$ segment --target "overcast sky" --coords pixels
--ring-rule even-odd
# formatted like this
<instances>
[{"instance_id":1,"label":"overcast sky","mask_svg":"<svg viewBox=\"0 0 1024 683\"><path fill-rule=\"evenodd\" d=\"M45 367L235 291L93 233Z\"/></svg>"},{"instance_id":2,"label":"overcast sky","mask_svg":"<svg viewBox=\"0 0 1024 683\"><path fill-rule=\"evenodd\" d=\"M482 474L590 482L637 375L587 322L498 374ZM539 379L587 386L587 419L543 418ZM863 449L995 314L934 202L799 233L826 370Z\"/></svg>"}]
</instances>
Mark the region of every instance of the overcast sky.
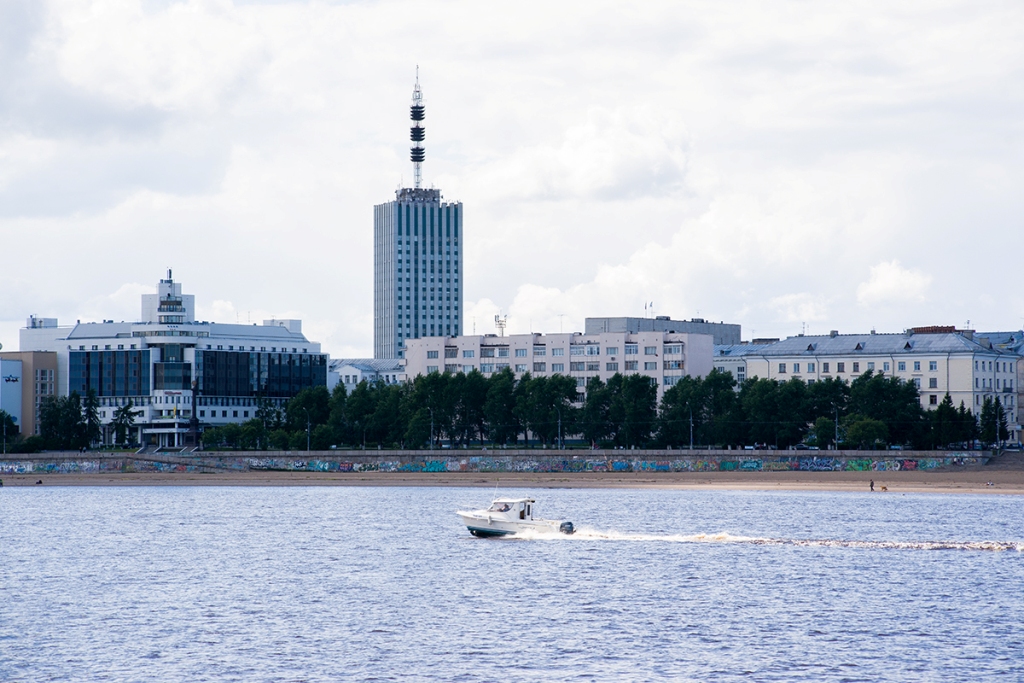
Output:
<instances>
[{"instance_id":1,"label":"overcast sky","mask_svg":"<svg viewBox=\"0 0 1024 683\"><path fill-rule=\"evenodd\" d=\"M584 316L644 316L647 301L658 315L741 323L744 339L801 333L900 331L909 326L936 324L1007 330L1024 326L1021 262L1024 197L1024 5L1018 2L549 2L82 2L0 1L0 342L11 351L29 314L75 321L138 318L140 293L151 292L168 267L196 300L199 319L227 322L296 317L331 356L372 356L372 209L413 178L408 155L408 108L417 63L427 106L425 182L465 205L465 332L494 333L494 314L508 314L508 332L582 330Z\"/></svg>"}]
</instances>

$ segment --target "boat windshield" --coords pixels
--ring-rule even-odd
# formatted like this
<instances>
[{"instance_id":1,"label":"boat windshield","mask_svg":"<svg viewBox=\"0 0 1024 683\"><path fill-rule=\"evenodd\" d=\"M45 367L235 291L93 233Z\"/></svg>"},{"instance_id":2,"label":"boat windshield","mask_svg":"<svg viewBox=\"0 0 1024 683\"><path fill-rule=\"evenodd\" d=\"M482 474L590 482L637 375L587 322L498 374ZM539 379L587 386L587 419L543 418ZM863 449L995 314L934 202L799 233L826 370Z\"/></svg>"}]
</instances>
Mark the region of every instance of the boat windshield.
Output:
<instances>
[{"instance_id":1,"label":"boat windshield","mask_svg":"<svg viewBox=\"0 0 1024 683\"><path fill-rule=\"evenodd\" d=\"M504 512L509 511L511 508L508 503L494 502L490 509L491 511Z\"/></svg>"}]
</instances>

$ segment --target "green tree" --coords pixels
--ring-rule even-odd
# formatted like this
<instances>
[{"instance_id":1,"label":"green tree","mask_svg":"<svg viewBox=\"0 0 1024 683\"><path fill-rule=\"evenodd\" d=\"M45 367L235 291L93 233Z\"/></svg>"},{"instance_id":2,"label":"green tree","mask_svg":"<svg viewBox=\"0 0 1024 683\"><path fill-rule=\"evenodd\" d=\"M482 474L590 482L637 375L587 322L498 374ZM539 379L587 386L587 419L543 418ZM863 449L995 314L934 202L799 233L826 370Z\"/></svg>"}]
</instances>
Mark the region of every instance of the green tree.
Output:
<instances>
[{"instance_id":1,"label":"green tree","mask_svg":"<svg viewBox=\"0 0 1024 683\"><path fill-rule=\"evenodd\" d=\"M887 428L889 440L894 443L903 444L911 444L917 447L927 446L927 418L920 404L920 396L915 383L869 371L856 378L850 385L850 412L883 422Z\"/></svg>"},{"instance_id":2,"label":"green tree","mask_svg":"<svg viewBox=\"0 0 1024 683\"><path fill-rule=\"evenodd\" d=\"M365 446L367 432L372 426L372 417L376 408L375 401L376 397L371 390L368 382L364 379L354 388L352 393L345 402L345 418L350 430L353 443Z\"/></svg>"},{"instance_id":3,"label":"green tree","mask_svg":"<svg viewBox=\"0 0 1024 683\"><path fill-rule=\"evenodd\" d=\"M657 386L655 380L645 375L636 374L625 376L617 373L609 379L608 386L611 396L609 415L616 445L627 447L643 447L649 441L656 426L657 408Z\"/></svg>"},{"instance_id":4,"label":"green tree","mask_svg":"<svg viewBox=\"0 0 1024 683\"><path fill-rule=\"evenodd\" d=\"M612 435L610 412L612 395L607 385L598 377L592 377L587 384L582 413L580 417L580 431L586 440L596 447Z\"/></svg>"},{"instance_id":5,"label":"green tree","mask_svg":"<svg viewBox=\"0 0 1024 683\"><path fill-rule=\"evenodd\" d=\"M347 443L351 443L351 439L347 425L345 414L345 406L347 398L347 391L344 383L339 382L331 393L329 405L330 414L329 412L328 424L331 428L334 434L334 442L338 444Z\"/></svg>"},{"instance_id":6,"label":"green tree","mask_svg":"<svg viewBox=\"0 0 1024 683\"><path fill-rule=\"evenodd\" d=\"M836 424L832 419L825 417L819 417L814 423L812 430L814 436L815 444L822 449L826 449L835 443Z\"/></svg>"},{"instance_id":7,"label":"green tree","mask_svg":"<svg viewBox=\"0 0 1024 683\"><path fill-rule=\"evenodd\" d=\"M284 429L278 429L270 433L269 440L272 448L276 450L288 450L290 437L289 433Z\"/></svg>"},{"instance_id":8,"label":"green tree","mask_svg":"<svg viewBox=\"0 0 1024 683\"><path fill-rule=\"evenodd\" d=\"M510 368L506 367L501 371L492 375L488 380L487 392L483 410L487 425L487 432L491 440L495 443L503 445L517 442L520 426L515 409L515 389L516 383L514 375Z\"/></svg>"},{"instance_id":9,"label":"green tree","mask_svg":"<svg viewBox=\"0 0 1024 683\"><path fill-rule=\"evenodd\" d=\"M73 392L67 397L47 397L40 406L40 433L48 448L60 450L76 450L87 445L85 424L80 397L77 392Z\"/></svg>"},{"instance_id":10,"label":"green tree","mask_svg":"<svg viewBox=\"0 0 1024 683\"><path fill-rule=\"evenodd\" d=\"M100 402L94 389L90 387L87 391L82 404L84 427L83 437L86 445L90 446L100 441L102 436L99 409Z\"/></svg>"},{"instance_id":11,"label":"green tree","mask_svg":"<svg viewBox=\"0 0 1024 683\"><path fill-rule=\"evenodd\" d=\"M959 432L959 415L953 406L951 396L947 393L934 411L931 411L930 417L932 434L932 441L934 446L946 448L958 440Z\"/></svg>"},{"instance_id":12,"label":"green tree","mask_svg":"<svg viewBox=\"0 0 1024 683\"><path fill-rule=\"evenodd\" d=\"M990 398L986 396L983 401L979 423L979 437L984 446L990 446L996 442L998 438L999 426L999 419L996 411L994 402Z\"/></svg>"},{"instance_id":13,"label":"green tree","mask_svg":"<svg viewBox=\"0 0 1024 683\"><path fill-rule=\"evenodd\" d=\"M9 442L13 442L14 439L19 436L20 430L14 417L4 410L0 410L0 426Z\"/></svg>"},{"instance_id":14,"label":"green tree","mask_svg":"<svg viewBox=\"0 0 1024 683\"><path fill-rule=\"evenodd\" d=\"M854 415L849 418L849 423L846 429L847 442L860 449L873 449L885 446L889 435L888 428L884 422L860 415Z\"/></svg>"},{"instance_id":15,"label":"green tree","mask_svg":"<svg viewBox=\"0 0 1024 683\"><path fill-rule=\"evenodd\" d=\"M287 402L285 410L289 429L293 431L297 430L306 431L308 421L311 429L327 422L330 415L330 394L324 385L303 388L292 398Z\"/></svg>"},{"instance_id":16,"label":"green tree","mask_svg":"<svg viewBox=\"0 0 1024 683\"><path fill-rule=\"evenodd\" d=\"M133 403L129 400L127 404L119 407L114 410L112 419L112 423L115 433L115 442L119 445L123 447L128 445L130 434L135 422L135 419L138 414Z\"/></svg>"}]
</instances>

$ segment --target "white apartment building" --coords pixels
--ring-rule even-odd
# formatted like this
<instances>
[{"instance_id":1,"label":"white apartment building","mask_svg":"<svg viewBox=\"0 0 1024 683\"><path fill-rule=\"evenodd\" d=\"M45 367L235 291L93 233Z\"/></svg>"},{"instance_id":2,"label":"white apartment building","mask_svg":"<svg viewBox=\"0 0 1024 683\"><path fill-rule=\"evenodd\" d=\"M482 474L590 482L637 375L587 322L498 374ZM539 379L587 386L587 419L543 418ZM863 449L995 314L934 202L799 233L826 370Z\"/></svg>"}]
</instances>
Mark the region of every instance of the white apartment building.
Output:
<instances>
[{"instance_id":1,"label":"white apartment building","mask_svg":"<svg viewBox=\"0 0 1024 683\"><path fill-rule=\"evenodd\" d=\"M538 333L503 336L481 335L411 339L405 342L405 374L409 378L434 372L470 372L476 369L487 376L509 367L518 378L529 372L534 376L566 375L575 378L578 389L582 394L590 378L598 377L606 382L615 374L643 374L656 381L659 401L665 389L686 376L705 376L712 368L713 339L712 335L648 331L592 334L572 333L543 335Z\"/></svg>"},{"instance_id":2,"label":"white apartment building","mask_svg":"<svg viewBox=\"0 0 1024 683\"><path fill-rule=\"evenodd\" d=\"M1021 433L1018 410L1021 397L1020 368L1021 354L995 347L988 339L967 330L956 330L950 327L912 328L901 334L865 334L841 335L834 331L828 335L812 336L799 335L769 344L741 344L715 347L714 366L731 373L739 380L756 377L786 381L795 377L811 383L830 377L851 381L862 374L871 371L913 382L919 388L922 407L933 410L948 392L956 408L962 403L979 415L985 398L999 398L1007 414L1012 441L1018 441Z\"/></svg>"}]
</instances>

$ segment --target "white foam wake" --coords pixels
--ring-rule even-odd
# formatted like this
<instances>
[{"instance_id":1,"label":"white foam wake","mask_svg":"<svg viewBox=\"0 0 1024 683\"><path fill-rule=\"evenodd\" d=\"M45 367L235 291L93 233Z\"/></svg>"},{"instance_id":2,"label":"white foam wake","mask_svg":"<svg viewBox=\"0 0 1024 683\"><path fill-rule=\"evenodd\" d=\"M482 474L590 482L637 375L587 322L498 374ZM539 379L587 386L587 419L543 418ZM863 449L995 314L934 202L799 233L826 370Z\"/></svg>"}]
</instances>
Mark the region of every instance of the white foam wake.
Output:
<instances>
[{"instance_id":1,"label":"white foam wake","mask_svg":"<svg viewBox=\"0 0 1024 683\"><path fill-rule=\"evenodd\" d=\"M569 535L553 532L523 532L509 538L528 540L597 541L627 541L638 542L743 544L773 546L827 547L863 549L1007 551L1024 552L1024 542L1018 541L882 541L827 539L795 539L741 536L725 532L688 534L653 534L620 532L612 530L603 531L584 527Z\"/></svg>"}]
</instances>

